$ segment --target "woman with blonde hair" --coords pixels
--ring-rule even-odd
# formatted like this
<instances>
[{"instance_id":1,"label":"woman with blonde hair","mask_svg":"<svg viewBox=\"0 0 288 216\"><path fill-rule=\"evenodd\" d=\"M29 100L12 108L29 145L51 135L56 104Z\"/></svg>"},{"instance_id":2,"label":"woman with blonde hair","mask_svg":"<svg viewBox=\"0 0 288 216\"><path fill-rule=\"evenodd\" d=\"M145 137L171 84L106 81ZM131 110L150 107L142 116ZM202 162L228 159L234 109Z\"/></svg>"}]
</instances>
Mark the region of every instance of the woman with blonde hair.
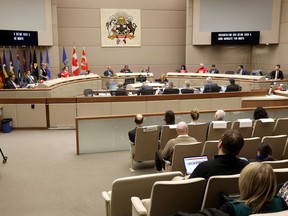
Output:
<instances>
[{"instance_id":1,"label":"woman with blonde hair","mask_svg":"<svg viewBox=\"0 0 288 216\"><path fill-rule=\"evenodd\" d=\"M241 171L239 179L239 183L240 199L238 200L230 201L222 206L221 209L223 212L227 213L231 216L247 216L251 214L277 212L282 211L288 209L287 205L284 200L280 197L275 196L276 194L276 178L272 167L268 164L257 162L248 165Z\"/></svg>"},{"instance_id":2,"label":"woman with blonde hair","mask_svg":"<svg viewBox=\"0 0 288 216\"><path fill-rule=\"evenodd\" d=\"M196 108L192 110L190 114L192 121L191 120L190 124L198 124L199 122L198 121L199 115L200 117L199 110Z\"/></svg>"}]
</instances>

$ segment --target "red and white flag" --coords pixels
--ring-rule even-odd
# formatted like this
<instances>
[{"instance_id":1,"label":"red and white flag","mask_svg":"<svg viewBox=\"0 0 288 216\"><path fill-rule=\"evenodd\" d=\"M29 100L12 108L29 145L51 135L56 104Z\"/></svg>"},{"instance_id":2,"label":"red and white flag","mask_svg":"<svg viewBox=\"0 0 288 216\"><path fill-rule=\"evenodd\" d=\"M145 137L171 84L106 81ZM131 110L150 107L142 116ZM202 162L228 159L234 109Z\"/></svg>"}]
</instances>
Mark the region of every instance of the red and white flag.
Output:
<instances>
[{"instance_id":1,"label":"red and white flag","mask_svg":"<svg viewBox=\"0 0 288 216\"><path fill-rule=\"evenodd\" d=\"M74 75L75 76L79 75L80 74L80 70L78 61L75 46L73 49L72 64L72 72Z\"/></svg>"},{"instance_id":2,"label":"red and white flag","mask_svg":"<svg viewBox=\"0 0 288 216\"><path fill-rule=\"evenodd\" d=\"M82 52L81 67L81 71L85 71L88 72L88 64L85 51L84 46Z\"/></svg>"}]
</instances>

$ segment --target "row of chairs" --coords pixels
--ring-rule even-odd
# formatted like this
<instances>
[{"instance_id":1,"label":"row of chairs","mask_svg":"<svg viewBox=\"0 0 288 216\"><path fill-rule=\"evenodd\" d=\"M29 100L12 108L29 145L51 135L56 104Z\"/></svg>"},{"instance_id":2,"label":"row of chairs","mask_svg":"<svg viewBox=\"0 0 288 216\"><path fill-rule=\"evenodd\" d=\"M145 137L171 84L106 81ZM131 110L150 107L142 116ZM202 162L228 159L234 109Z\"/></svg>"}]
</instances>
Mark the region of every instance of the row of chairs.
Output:
<instances>
[{"instance_id":1,"label":"row of chairs","mask_svg":"<svg viewBox=\"0 0 288 216\"><path fill-rule=\"evenodd\" d=\"M151 216L168 215L172 215L179 211L181 211L193 213L205 208L220 208L223 202L219 194L232 195L239 194L238 182L239 174L233 175L213 176L207 181L203 178L197 178L185 180L170 181L176 176L182 176L182 172L170 172L166 173L150 174L146 175L120 178L115 180L112 184L112 190L102 192L102 195L105 201L106 207L106 216L126 216L137 215L142 216L147 215ZM278 184L288 180L288 168L283 169L274 169Z\"/></svg>"}]
</instances>

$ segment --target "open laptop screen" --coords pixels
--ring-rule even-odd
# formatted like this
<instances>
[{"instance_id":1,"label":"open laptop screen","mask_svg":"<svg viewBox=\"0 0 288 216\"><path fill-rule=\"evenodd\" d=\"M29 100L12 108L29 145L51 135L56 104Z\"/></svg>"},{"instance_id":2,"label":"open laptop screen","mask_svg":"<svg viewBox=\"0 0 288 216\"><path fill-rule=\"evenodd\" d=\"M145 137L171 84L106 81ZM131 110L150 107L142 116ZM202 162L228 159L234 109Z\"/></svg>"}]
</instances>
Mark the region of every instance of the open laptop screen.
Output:
<instances>
[{"instance_id":1,"label":"open laptop screen","mask_svg":"<svg viewBox=\"0 0 288 216\"><path fill-rule=\"evenodd\" d=\"M202 155L204 156L194 156L184 157L184 164L187 176L188 175L190 175L198 165L199 164L205 161L208 161L208 156L206 155Z\"/></svg>"}]
</instances>

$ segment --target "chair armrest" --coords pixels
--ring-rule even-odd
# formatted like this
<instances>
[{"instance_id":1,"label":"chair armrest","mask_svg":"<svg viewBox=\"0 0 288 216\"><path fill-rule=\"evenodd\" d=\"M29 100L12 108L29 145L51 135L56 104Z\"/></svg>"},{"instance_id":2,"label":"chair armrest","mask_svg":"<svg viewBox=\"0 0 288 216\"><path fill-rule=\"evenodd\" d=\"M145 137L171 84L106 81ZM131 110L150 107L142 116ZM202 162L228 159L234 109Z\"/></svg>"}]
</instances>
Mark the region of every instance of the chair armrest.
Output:
<instances>
[{"instance_id":1,"label":"chair armrest","mask_svg":"<svg viewBox=\"0 0 288 216\"><path fill-rule=\"evenodd\" d=\"M110 202L111 201L111 197L109 196L108 192L104 191L102 193L102 197L104 198L105 202Z\"/></svg>"},{"instance_id":2,"label":"chair armrest","mask_svg":"<svg viewBox=\"0 0 288 216\"><path fill-rule=\"evenodd\" d=\"M132 216L146 216L147 214L147 210L144 206L139 198L140 197L131 197L132 207Z\"/></svg>"},{"instance_id":3,"label":"chair armrest","mask_svg":"<svg viewBox=\"0 0 288 216\"><path fill-rule=\"evenodd\" d=\"M165 166L170 165L171 167L171 162L168 160L164 160L163 158L164 163L165 161Z\"/></svg>"}]
</instances>

